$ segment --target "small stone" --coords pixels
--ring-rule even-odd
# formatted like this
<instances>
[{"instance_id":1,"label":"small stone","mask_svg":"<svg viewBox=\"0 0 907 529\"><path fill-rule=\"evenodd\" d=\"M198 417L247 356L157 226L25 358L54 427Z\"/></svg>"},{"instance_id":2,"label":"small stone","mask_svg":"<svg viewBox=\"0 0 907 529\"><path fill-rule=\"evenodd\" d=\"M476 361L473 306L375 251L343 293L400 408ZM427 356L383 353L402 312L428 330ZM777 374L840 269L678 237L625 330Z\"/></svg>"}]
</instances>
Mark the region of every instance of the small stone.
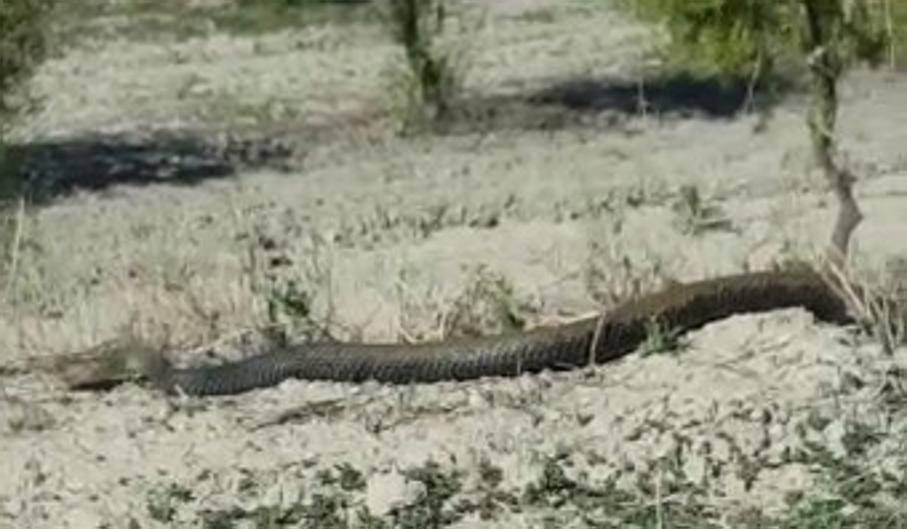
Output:
<instances>
[{"instance_id":1,"label":"small stone","mask_svg":"<svg viewBox=\"0 0 907 529\"><path fill-rule=\"evenodd\" d=\"M425 492L425 485L420 482L410 481L395 469L389 472L372 475L368 480L365 503L371 514L377 516L386 516L392 509L414 502L419 496Z\"/></svg>"},{"instance_id":2,"label":"small stone","mask_svg":"<svg viewBox=\"0 0 907 529\"><path fill-rule=\"evenodd\" d=\"M486 408L488 404L488 400L478 391L469 391L467 399L468 406L473 409L479 409Z\"/></svg>"},{"instance_id":3,"label":"small stone","mask_svg":"<svg viewBox=\"0 0 907 529\"><path fill-rule=\"evenodd\" d=\"M845 446L844 441L847 432L847 428L844 419L839 418L834 420L825 427L822 432L826 442L826 446L836 457L843 457L847 456L847 450Z\"/></svg>"},{"instance_id":4,"label":"small stone","mask_svg":"<svg viewBox=\"0 0 907 529\"><path fill-rule=\"evenodd\" d=\"M682 464L683 471L686 478L695 483L705 483L708 477L708 473L709 467L707 458L702 455L694 453L687 453Z\"/></svg>"}]
</instances>

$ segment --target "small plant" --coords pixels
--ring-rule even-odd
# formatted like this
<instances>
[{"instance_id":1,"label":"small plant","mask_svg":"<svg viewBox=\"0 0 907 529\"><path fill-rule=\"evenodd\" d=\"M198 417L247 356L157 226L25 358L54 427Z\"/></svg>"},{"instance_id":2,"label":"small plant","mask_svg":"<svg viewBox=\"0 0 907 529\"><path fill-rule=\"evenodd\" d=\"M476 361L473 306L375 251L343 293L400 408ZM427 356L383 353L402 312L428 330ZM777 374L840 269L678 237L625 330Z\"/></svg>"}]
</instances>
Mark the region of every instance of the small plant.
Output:
<instances>
[{"instance_id":1,"label":"small plant","mask_svg":"<svg viewBox=\"0 0 907 529\"><path fill-rule=\"evenodd\" d=\"M400 307L400 338L408 343L442 340L452 337L478 336L511 332L524 329L527 323L525 315L537 309L532 305L517 298L512 285L506 277L489 269L483 264L467 270L468 277L462 289L451 299L434 286L425 290L413 291L412 287L415 271L401 269L396 286Z\"/></svg>"},{"instance_id":2,"label":"small plant","mask_svg":"<svg viewBox=\"0 0 907 529\"><path fill-rule=\"evenodd\" d=\"M683 233L691 235L699 235L706 231L713 230L725 230L731 228L731 224L719 206L709 203L702 198L698 188L694 185L686 185L680 187L677 200L672 208L679 218Z\"/></svg>"},{"instance_id":3,"label":"small plant","mask_svg":"<svg viewBox=\"0 0 907 529\"><path fill-rule=\"evenodd\" d=\"M21 191L13 175L19 162L5 149L5 139L14 119L30 108L34 101L23 90L26 81L48 53L48 41L45 23L53 5L53 0L4 0L0 5L0 195L1 207L6 210L6 202L17 197Z\"/></svg>"},{"instance_id":4,"label":"small plant","mask_svg":"<svg viewBox=\"0 0 907 529\"><path fill-rule=\"evenodd\" d=\"M366 482L364 477L360 471L347 462L338 464L332 469L323 469L317 473L317 478L322 486L327 486L338 485L342 490L347 492L359 490L363 490L366 486Z\"/></svg>"},{"instance_id":5,"label":"small plant","mask_svg":"<svg viewBox=\"0 0 907 529\"><path fill-rule=\"evenodd\" d=\"M389 89L392 98L391 107L399 116L404 133L428 124L441 122L451 116L454 101L461 84L461 57L451 49L443 47L441 39L449 22L449 14L445 0L384 0L383 18L393 40L402 47L405 55L405 69L391 68L389 75Z\"/></svg>"},{"instance_id":6,"label":"small plant","mask_svg":"<svg viewBox=\"0 0 907 529\"><path fill-rule=\"evenodd\" d=\"M618 487L615 480L611 477L600 483L593 483L582 472L575 478L568 476L564 468L566 462L560 461L558 457L545 457L544 465L538 479L524 486L521 497L524 506L556 510L554 514L550 515L550 527L561 527L568 520L582 520L584 527L631 527L650 528L663 527L709 529L719 527L717 523L718 515L703 502L704 491L689 482L679 480L675 484L671 479L640 475L640 491L633 491ZM664 496L659 493L660 489L664 489ZM668 482L658 484L663 478ZM653 479L657 483L649 484Z\"/></svg>"},{"instance_id":7,"label":"small plant","mask_svg":"<svg viewBox=\"0 0 907 529\"><path fill-rule=\"evenodd\" d=\"M617 247L594 242L589 244L589 256L583 269L583 279L590 297L605 308L610 308L663 287L668 281L663 262L656 256L640 260L633 260Z\"/></svg>"},{"instance_id":8,"label":"small plant","mask_svg":"<svg viewBox=\"0 0 907 529\"><path fill-rule=\"evenodd\" d=\"M510 332L523 329L527 322L522 315L524 308L516 299L514 289L506 277L491 271L486 266L479 266L473 270L467 287L455 300L442 325L444 336L477 336L490 333Z\"/></svg>"},{"instance_id":9,"label":"small plant","mask_svg":"<svg viewBox=\"0 0 907 529\"><path fill-rule=\"evenodd\" d=\"M907 521L903 509L899 508L907 497L907 485L903 471L875 470L864 464L865 457L871 448L879 445L882 436L863 427L859 427L849 435L854 439L846 443L846 454L838 455L819 442L802 439L802 447L796 455L797 459L818 468L822 494L802 497L794 505L788 518L778 525L784 529L805 528L820 528L903 527Z\"/></svg>"},{"instance_id":10,"label":"small plant","mask_svg":"<svg viewBox=\"0 0 907 529\"><path fill-rule=\"evenodd\" d=\"M262 502L256 505L244 506L239 505L224 509L202 511L201 516L202 527L210 529L248 527L264 529L294 528L345 529L356 527L378 528L386 526L377 518L370 513L356 492L360 492L366 487L362 473L347 463L335 467L316 471L313 490L308 494L300 493L289 501L271 502ZM249 486L261 485L261 481L250 479Z\"/></svg>"},{"instance_id":11,"label":"small plant","mask_svg":"<svg viewBox=\"0 0 907 529\"><path fill-rule=\"evenodd\" d=\"M279 285L275 278L266 299L269 336L278 344L285 346L290 342L289 329L293 327L294 322L307 320L311 317L312 307L311 293L299 286L299 282L291 278Z\"/></svg>"},{"instance_id":12,"label":"small plant","mask_svg":"<svg viewBox=\"0 0 907 529\"><path fill-rule=\"evenodd\" d=\"M330 296L331 272L330 256L325 248L327 242L316 235L308 239L305 254L310 258L302 263L294 263L286 245L279 243L259 225L254 228L256 236L251 239L247 248L246 273L251 291L262 298L265 311L262 332L272 345L285 346L296 340L331 340L332 300ZM318 309L319 293L327 291L327 314Z\"/></svg>"},{"instance_id":13,"label":"small plant","mask_svg":"<svg viewBox=\"0 0 907 529\"><path fill-rule=\"evenodd\" d=\"M560 462L555 457L546 457L541 472L536 481L528 484L523 491L523 501L528 504L541 504L556 507L560 506L569 501L573 495L579 491L580 485L568 477Z\"/></svg>"},{"instance_id":14,"label":"small plant","mask_svg":"<svg viewBox=\"0 0 907 529\"><path fill-rule=\"evenodd\" d=\"M163 523L173 523L177 511L178 504L186 503L192 500L194 496L190 490L182 486L172 482L168 487L151 490L148 494L146 506L150 517L154 520Z\"/></svg>"},{"instance_id":15,"label":"small plant","mask_svg":"<svg viewBox=\"0 0 907 529\"><path fill-rule=\"evenodd\" d=\"M681 334L675 330L668 327L662 322L656 318L651 318L646 325L646 339L641 348L641 352L642 356L646 356L677 351L685 346L685 342L681 338Z\"/></svg>"},{"instance_id":16,"label":"small plant","mask_svg":"<svg viewBox=\"0 0 907 529\"><path fill-rule=\"evenodd\" d=\"M428 461L423 465L407 469L403 474L410 480L422 483L425 490L411 503L391 511L393 526L403 529L415 529L447 527L462 518L462 513L457 512L446 505L451 498L462 490L463 473L456 469L446 473L436 462Z\"/></svg>"},{"instance_id":17,"label":"small plant","mask_svg":"<svg viewBox=\"0 0 907 529\"><path fill-rule=\"evenodd\" d=\"M21 90L25 82L48 53L47 31L45 25L49 14L54 4L54 0L4 0L0 5L0 136L6 132L10 124L9 118L21 110L25 102Z\"/></svg>"}]
</instances>

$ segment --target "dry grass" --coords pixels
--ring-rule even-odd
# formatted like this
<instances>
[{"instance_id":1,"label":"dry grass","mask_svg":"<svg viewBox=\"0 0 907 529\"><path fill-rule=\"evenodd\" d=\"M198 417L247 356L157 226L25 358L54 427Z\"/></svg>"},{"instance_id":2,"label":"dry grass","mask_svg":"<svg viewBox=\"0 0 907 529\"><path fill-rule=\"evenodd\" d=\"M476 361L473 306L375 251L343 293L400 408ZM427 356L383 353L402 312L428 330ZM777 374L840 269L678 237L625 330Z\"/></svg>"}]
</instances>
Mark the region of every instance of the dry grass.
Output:
<instances>
[{"instance_id":1,"label":"dry grass","mask_svg":"<svg viewBox=\"0 0 907 529\"><path fill-rule=\"evenodd\" d=\"M246 0L206 2L198 2L189 6L182 0L147 1L143 0L118 0L111 2L84 2L77 6L63 5L57 21L59 35L65 42L78 43L96 38L100 35L110 38L127 38L131 41L161 42L171 40L183 41L194 38L202 38L215 33L242 36L253 36L323 24L352 24L373 22L374 14L369 2L265 0L251 1Z\"/></svg>"},{"instance_id":2,"label":"dry grass","mask_svg":"<svg viewBox=\"0 0 907 529\"><path fill-rule=\"evenodd\" d=\"M4 292L3 299L8 300L12 299L17 280L20 263L22 242L26 211L24 198L20 198L14 208L2 208L2 223L0 241L3 245L2 254L6 260L2 270L2 276L4 280Z\"/></svg>"},{"instance_id":3,"label":"dry grass","mask_svg":"<svg viewBox=\"0 0 907 529\"><path fill-rule=\"evenodd\" d=\"M464 284L459 290L448 295L442 295L437 288L419 289L408 283L406 269L402 270L396 282L399 339L406 344L427 341L439 341L460 337L517 332L527 328L527 319L539 311L527 297L516 292L513 286L506 276L483 265L478 265L466 271Z\"/></svg>"},{"instance_id":4,"label":"dry grass","mask_svg":"<svg viewBox=\"0 0 907 529\"><path fill-rule=\"evenodd\" d=\"M856 272L852 263L839 264L830 260L827 265L819 268L825 274L829 284L835 287L862 325L864 325L885 351L890 354L907 343L907 295L907 278L894 274L889 269L870 274Z\"/></svg>"},{"instance_id":5,"label":"dry grass","mask_svg":"<svg viewBox=\"0 0 907 529\"><path fill-rule=\"evenodd\" d=\"M675 281L669 275L668 267L660 256L653 253L644 258L635 260L622 251L624 246L612 239L603 242L590 242L588 259L583 264L583 279L590 297L605 310L624 302L665 287Z\"/></svg>"}]
</instances>

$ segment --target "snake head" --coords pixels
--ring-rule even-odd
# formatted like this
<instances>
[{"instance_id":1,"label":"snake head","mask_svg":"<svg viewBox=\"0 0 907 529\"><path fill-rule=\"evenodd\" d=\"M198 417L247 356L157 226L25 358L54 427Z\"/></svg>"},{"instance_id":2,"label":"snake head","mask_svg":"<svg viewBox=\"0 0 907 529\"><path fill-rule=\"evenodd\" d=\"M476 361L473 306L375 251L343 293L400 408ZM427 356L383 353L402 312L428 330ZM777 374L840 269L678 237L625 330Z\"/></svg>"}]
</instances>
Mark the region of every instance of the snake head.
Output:
<instances>
[{"instance_id":1,"label":"snake head","mask_svg":"<svg viewBox=\"0 0 907 529\"><path fill-rule=\"evenodd\" d=\"M63 356L55 360L50 370L71 390L99 390L108 389L123 383L144 380L156 380L165 375L171 368L170 364L164 356L161 350L136 340L120 340L114 339L79 353Z\"/></svg>"}]
</instances>

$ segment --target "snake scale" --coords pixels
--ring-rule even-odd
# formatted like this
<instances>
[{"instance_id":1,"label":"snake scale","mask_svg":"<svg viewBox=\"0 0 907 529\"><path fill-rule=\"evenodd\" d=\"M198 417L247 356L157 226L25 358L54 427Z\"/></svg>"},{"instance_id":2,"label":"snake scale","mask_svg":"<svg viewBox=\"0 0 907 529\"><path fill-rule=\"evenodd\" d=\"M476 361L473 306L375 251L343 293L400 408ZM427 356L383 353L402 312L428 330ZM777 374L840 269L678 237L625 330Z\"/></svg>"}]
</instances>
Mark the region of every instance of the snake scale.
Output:
<instances>
[{"instance_id":1,"label":"snake scale","mask_svg":"<svg viewBox=\"0 0 907 529\"><path fill-rule=\"evenodd\" d=\"M354 382L370 380L401 384L473 379L491 376L510 376L547 370L564 370L614 360L635 350L645 341L653 319L662 325L679 332L689 331L731 315L802 306L823 322L842 324L853 321L843 300L821 275L811 269L747 273L673 285L663 290L627 301L602 315L559 326L538 328L527 332L415 344L325 342L321 343L303 343L220 365L177 369L159 355L140 370L155 386L167 392L194 395L228 395L276 385L289 378Z\"/></svg>"}]
</instances>

